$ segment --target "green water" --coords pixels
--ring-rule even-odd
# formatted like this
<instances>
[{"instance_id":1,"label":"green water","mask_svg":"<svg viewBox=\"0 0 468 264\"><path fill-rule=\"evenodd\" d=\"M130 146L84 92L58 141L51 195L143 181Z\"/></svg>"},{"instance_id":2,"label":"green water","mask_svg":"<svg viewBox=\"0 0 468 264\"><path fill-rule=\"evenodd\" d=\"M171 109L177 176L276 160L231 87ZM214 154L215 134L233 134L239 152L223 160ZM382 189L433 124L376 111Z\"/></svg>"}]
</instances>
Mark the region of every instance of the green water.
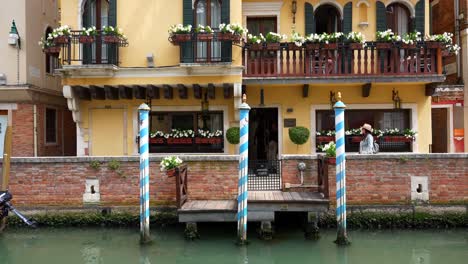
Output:
<instances>
[{"instance_id":1,"label":"green water","mask_svg":"<svg viewBox=\"0 0 468 264\"><path fill-rule=\"evenodd\" d=\"M66 264L83 263L107 263L111 264L128 263L142 263L146 264L169 263L183 264L188 263L285 263L289 264L300 263L327 263L352 264L402 263L447 264L468 263L468 233L466 229L461 230L387 231L349 231L352 245L348 247L337 247L333 242L336 236L334 230L322 231L322 238L318 241L306 241L299 228L278 228L273 241L262 241L257 239L252 227L249 233L250 244L246 247L239 247L234 244L235 225L205 225L200 227L202 238L194 242L184 241L182 227L152 227L151 231L154 242L151 246L140 247L138 229L109 229L105 228L69 229L40 229L36 230L10 229L0 236L0 264L32 263L37 264L62 263Z\"/></svg>"}]
</instances>

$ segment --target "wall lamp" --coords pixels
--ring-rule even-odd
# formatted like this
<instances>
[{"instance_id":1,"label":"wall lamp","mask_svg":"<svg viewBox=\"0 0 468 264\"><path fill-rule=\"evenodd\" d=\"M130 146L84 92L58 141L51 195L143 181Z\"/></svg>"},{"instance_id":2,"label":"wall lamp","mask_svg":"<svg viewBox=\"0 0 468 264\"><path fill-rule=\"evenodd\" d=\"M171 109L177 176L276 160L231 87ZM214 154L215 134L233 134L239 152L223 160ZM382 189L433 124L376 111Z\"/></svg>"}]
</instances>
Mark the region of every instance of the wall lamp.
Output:
<instances>
[{"instance_id":1,"label":"wall lamp","mask_svg":"<svg viewBox=\"0 0 468 264\"><path fill-rule=\"evenodd\" d=\"M297 2L298 1L294 0L292 2L292 9L291 9L293 16L293 24L295 24L295 17L297 10Z\"/></svg>"},{"instance_id":2,"label":"wall lamp","mask_svg":"<svg viewBox=\"0 0 468 264\"><path fill-rule=\"evenodd\" d=\"M398 94L398 91L395 91L395 89L393 89L392 94L392 98L394 109L401 109L401 100Z\"/></svg>"}]
</instances>

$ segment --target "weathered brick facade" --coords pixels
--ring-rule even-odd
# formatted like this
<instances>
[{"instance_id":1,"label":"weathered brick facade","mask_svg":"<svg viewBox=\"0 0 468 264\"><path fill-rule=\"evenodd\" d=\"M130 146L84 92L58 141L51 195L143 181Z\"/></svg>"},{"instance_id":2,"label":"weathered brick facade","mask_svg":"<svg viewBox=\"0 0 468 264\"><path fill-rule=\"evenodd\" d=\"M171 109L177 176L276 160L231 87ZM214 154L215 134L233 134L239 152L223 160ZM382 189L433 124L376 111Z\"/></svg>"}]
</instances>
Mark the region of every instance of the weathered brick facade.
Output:
<instances>
[{"instance_id":1,"label":"weathered brick facade","mask_svg":"<svg viewBox=\"0 0 468 264\"><path fill-rule=\"evenodd\" d=\"M386 155L347 155L347 204L411 204L411 176L427 176L429 183L429 202L442 204L453 203L468 203L468 154L440 154L418 155L414 154ZM109 169L106 164L113 158L99 158L81 157L79 158L38 158L12 159L11 169L10 189L14 195L14 204L21 206L35 206L39 205L56 206L83 206L83 197L86 179L96 178L100 180L101 205L137 205L139 200L139 166L137 157L114 158L120 162L122 173L118 173ZM236 156L220 156L208 158L201 156L181 157L188 162L188 186L189 200L212 199L235 199L237 193L238 161ZM150 198L152 204L174 204L176 199L175 190L175 178L167 176L159 170L159 157L152 157L150 164ZM304 174L304 184L309 185L318 185L317 159L314 155L307 158L287 158L282 160L283 183L299 183L297 163L303 160L308 167ZM335 165L328 165L328 172L330 203L335 204ZM100 160L102 164L98 171L90 167L90 160ZM296 187L294 191L301 191L301 187Z\"/></svg>"}]
</instances>

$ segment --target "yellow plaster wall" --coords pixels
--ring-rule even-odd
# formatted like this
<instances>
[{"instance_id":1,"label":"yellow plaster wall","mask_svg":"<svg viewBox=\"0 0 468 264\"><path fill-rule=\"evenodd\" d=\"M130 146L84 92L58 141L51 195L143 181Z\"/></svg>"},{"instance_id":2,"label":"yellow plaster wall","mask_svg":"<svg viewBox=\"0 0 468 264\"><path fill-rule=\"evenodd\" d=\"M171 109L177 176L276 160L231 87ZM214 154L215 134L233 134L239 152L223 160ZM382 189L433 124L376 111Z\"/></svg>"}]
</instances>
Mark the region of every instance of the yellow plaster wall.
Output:
<instances>
[{"instance_id":1,"label":"yellow plaster wall","mask_svg":"<svg viewBox=\"0 0 468 264\"><path fill-rule=\"evenodd\" d=\"M242 79L240 75L232 75L230 76L227 75L223 76L189 76L167 77L157 77L149 78L151 77L141 78L136 77L130 78L68 78L63 80L63 85L124 85L147 84L155 84L153 85L162 84L182 84L189 85L191 88L193 84L204 84L213 83L217 84L228 83L241 83Z\"/></svg>"},{"instance_id":2,"label":"yellow plaster wall","mask_svg":"<svg viewBox=\"0 0 468 264\"><path fill-rule=\"evenodd\" d=\"M432 141L431 126L431 102L430 97L425 96L425 86L421 84L417 84L411 85L399 83L393 84L383 84L373 85L369 97L363 99L361 86L355 85L344 84L316 85L310 85L309 90L309 94L307 98L302 98L302 85L297 85L285 86L279 85L263 86L264 90L264 102L266 106L281 106L281 118L296 118L296 125L306 127L310 129L311 123L311 106L319 104L329 104L329 91L342 92L342 99L345 104L392 104L392 92L393 88L397 89L403 104L408 103L417 104L418 122L418 133L417 138L418 148L418 152L423 153L429 152L429 145ZM291 142L288 135L288 128L282 128L283 138L282 144L283 150L283 154L306 154L311 153L310 139L306 144L298 147ZM247 96L249 105L253 108L259 106L260 102L260 86L249 85L247 88ZM293 113L287 113L287 108L293 108Z\"/></svg>"}]
</instances>

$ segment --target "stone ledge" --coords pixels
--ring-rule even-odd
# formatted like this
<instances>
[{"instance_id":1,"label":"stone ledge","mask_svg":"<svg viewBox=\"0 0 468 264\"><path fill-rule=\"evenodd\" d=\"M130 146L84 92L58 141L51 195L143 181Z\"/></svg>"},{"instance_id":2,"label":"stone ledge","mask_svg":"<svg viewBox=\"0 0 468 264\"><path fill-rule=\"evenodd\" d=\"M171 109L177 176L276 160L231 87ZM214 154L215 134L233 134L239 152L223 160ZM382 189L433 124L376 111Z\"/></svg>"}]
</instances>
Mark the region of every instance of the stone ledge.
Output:
<instances>
[{"instance_id":1,"label":"stone ledge","mask_svg":"<svg viewBox=\"0 0 468 264\"><path fill-rule=\"evenodd\" d=\"M113 160L121 162L139 162L139 156L116 156L112 157L84 156L82 157L15 157L11 158L11 163L80 163L94 161L107 162ZM171 154L165 155L150 155L150 162L154 162L161 161L165 157L171 155L177 156L184 161L239 161L239 155L195 155L183 154L179 155ZM3 161L0 159L0 163Z\"/></svg>"},{"instance_id":2,"label":"stone ledge","mask_svg":"<svg viewBox=\"0 0 468 264\"><path fill-rule=\"evenodd\" d=\"M354 160L368 159L372 160L389 159L451 159L468 159L468 153L433 153L429 154L413 153L386 153L372 154L368 154L346 153L346 160ZM297 155L291 154L280 155L282 160L315 160L319 156L324 154Z\"/></svg>"}]
</instances>

